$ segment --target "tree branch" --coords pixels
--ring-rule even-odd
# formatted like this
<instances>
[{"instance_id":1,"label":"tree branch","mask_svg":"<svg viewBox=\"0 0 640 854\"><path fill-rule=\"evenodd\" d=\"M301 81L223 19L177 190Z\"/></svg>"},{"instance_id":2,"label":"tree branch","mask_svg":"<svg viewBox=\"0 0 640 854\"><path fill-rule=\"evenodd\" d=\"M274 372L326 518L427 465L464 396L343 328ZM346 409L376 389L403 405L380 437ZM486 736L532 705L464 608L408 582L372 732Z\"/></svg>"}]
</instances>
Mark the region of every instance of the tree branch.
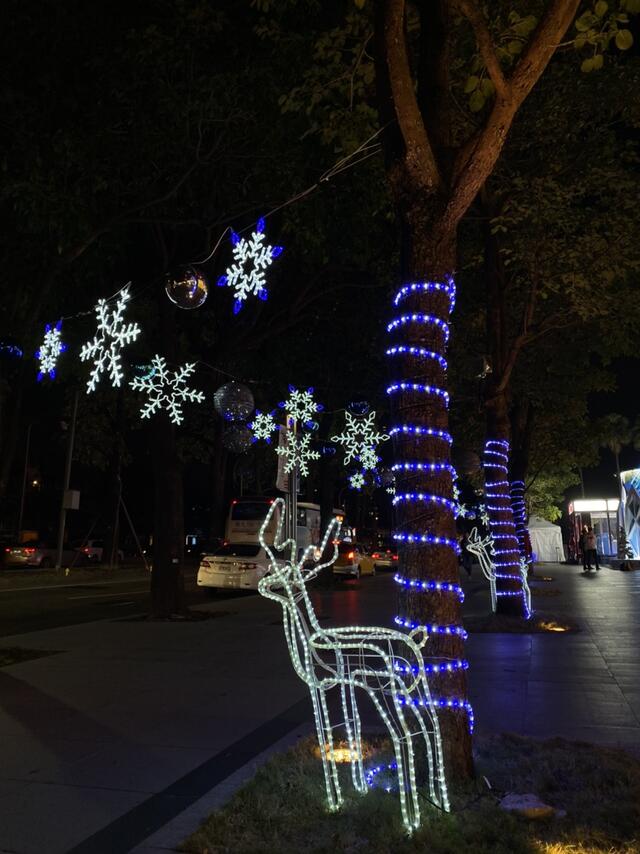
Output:
<instances>
[{"instance_id":1,"label":"tree branch","mask_svg":"<svg viewBox=\"0 0 640 854\"><path fill-rule=\"evenodd\" d=\"M382 0L378 4L376 23L376 77L382 122L392 122L401 137L403 151L396 151L396 158L402 159L411 178L419 186L432 190L442 184L440 173L418 104L407 52L405 33L405 0Z\"/></svg>"},{"instance_id":2,"label":"tree branch","mask_svg":"<svg viewBox=\"0 0 640 854\"><path fill-rule=\"evenodd\" d=\"M456 0L455 5L472 26L478 47L490 78L495 87L498 97L509 97L509 86L499 63L492 37L487 26L483 12L475 0Z\"/></svg>"},{"instance_id":3,"label":"tree branch","mask_svg":"<svg viewBox=\"0 0 640 854\"><path fill-rule=\"evenodd\" d=\"M496 97L493 107L483 127L459 151L454 168L454 180L451 195L444 217L447 226L455 227L470 205L481 187L492 171L505 143L508 131L518 110L538 80L548 63L555 49L573 19L580 0L552 0L507 84L507 93Z\"/></svg>"}]
</instances>

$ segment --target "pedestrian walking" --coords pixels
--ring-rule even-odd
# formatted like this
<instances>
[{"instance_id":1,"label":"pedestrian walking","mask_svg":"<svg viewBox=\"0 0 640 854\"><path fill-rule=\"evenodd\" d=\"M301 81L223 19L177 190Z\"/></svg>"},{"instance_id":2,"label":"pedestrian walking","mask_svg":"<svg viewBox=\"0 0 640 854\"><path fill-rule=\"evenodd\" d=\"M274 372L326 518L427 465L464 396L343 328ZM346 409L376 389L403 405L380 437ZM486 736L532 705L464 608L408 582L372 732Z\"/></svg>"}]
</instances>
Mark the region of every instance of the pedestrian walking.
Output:
<instances>
[{"instance_id":1,"label":"pedestrian walking","mask_svg":"<svg viewBox=\"0 0 640 854\"><path fill-rule=\"evenodd\" d=\"M600 569L598 560L597 547L597 539L592 526L588 526L586 537L587 555L587 567L588 571L592 568L591 564L594 563L596 571Z\"/></svg>"},{"instance_id":2,"label":"pedestrian walking","mask_svg":"<svg viewBox=\"0 0 640 854\"><path fill-rule=\"evenodd\" d=\"M582 558L583 570L585 573L589 568L587 565L587 544L588 526L583 524L579 538L579 547Z\"/></svg>"}]
</instances>

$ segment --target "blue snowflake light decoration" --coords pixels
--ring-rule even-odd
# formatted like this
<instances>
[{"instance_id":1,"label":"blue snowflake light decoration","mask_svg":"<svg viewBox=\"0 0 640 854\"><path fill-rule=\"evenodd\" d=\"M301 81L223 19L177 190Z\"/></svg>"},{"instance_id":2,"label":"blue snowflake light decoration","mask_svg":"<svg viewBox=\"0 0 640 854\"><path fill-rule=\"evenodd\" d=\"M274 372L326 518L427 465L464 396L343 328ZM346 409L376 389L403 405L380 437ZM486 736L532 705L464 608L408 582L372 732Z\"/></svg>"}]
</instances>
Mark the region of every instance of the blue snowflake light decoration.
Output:
<instances>
[{"instance_id":1,"label":"blue snowflake light decoration","mask_svg":"<svg viewBox=\"0 0 640 854\"><path fill-rule=\"evenodd\" d=\"M266 272L273 262L283 251L283 246L273 246L266 243L264 231L266 221L262 218L257 221L256 227L248 239L241 237L237 232L231 231L231 239L234 262L219 279L217 283L219 287L233 287L235 300L232 313L237 314L241 309L244 301L251 295L255 296L262 300L267 300L268 294L266 283Z\"/></svg>"},{"instance_id":2,"label":"blue snowflake light decoration","mask_svg":"<svg viewBox=\"0 0 640 854\"><path fill-rule=\"evenodd\" d=\"M39 372L36 380L41 381L46 374L51 380L55 379L57 361L60 355L67 349L61 338L61 334L62 320L59 320L55 326L48 324L45 327L45 333L42 345L35 355L39 362Z\"/></svg>"}]
</instances>

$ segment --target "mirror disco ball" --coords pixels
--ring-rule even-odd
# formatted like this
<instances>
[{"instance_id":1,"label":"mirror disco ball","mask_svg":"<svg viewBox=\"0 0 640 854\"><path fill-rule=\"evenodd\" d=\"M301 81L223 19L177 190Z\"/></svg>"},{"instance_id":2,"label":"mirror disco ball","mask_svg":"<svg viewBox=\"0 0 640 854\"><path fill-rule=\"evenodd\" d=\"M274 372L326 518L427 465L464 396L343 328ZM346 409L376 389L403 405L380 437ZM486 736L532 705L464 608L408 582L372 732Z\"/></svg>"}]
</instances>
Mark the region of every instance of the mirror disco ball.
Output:
<instances>
[{"instance_id":1,"label":"mirror disco ball","mask_svg":"<svg viewBox=\"0 0 640 854\"><path fill-rule=\"evenodd\" d=\"M184 266L175 269L165 277L165 288L168 298L181 309L194 309L200 307L208 297L208 286L205 278L201 272L192 266Z\"/></svg>"},{"instance_id":2,"label":"mirror disco ball","mask_svg":"<svg viewBox=\"0 0 640 854\"><path fill-rule=\"evenodd\" d=\"M227 450L233 453L244 453L250 448L253 442L253 435L251 430L245 424L231 424L225 429L222 439L222 443Z\"/></svg>"},{"instance_id":3,"label":"mirror disco ball","mask_svg":"<svg viewBox=\"0 0 640 854\"><path fill-rule=\"evenodd\" d=\"M247 419L253 411L254 407L254 399L251 390L247 387L234 381L232 381L220 387L214 394L214 408L218 414L228 421L242 421Z\"/></svg>"}]
</instances>

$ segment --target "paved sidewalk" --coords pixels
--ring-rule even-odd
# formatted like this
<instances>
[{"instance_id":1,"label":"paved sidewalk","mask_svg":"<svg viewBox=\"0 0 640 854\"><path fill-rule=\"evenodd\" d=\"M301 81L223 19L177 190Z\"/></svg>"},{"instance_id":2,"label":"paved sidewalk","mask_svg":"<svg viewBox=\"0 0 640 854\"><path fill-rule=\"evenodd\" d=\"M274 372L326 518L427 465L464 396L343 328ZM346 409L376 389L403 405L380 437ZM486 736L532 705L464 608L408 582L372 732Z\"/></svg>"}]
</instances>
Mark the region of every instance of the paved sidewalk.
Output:
<instances>
[{"instance_id":1,"label":"paved sidewalk","mask_svg":"<svg viewBox=\"0 0 640 854\"><path fill-rule=\"evenodd\" d=\"M2 638L2 646L57 650L58 654L0 669L0 796L3 806L0 851L22 854L75 852L122 854L139 846L141 851L170 850L228 790L252 772L257 757L292 740L312 724L305 688L293 674L285 648L279 609L254 595L206 605L218 618L195 623L152 623L133 621L102 621ZM583 577L579 568L552 565L543 570L556 581L534 587L561 590L561 596L534 596L534 606L544 611L569 614L584 627L577 635L472 635L467 643L471 692L479 729L516 731L538 736L559 735L637 748L640 744L640 689L636 676L640 662L640 574L602 570L597 577ZM378 622L390 625L395 603L394 585L387 575L318 595L317 611L326 623ZM465 583L469 613L487 611L488 591L478 573Z\"/></svg>"}]
</instances>

